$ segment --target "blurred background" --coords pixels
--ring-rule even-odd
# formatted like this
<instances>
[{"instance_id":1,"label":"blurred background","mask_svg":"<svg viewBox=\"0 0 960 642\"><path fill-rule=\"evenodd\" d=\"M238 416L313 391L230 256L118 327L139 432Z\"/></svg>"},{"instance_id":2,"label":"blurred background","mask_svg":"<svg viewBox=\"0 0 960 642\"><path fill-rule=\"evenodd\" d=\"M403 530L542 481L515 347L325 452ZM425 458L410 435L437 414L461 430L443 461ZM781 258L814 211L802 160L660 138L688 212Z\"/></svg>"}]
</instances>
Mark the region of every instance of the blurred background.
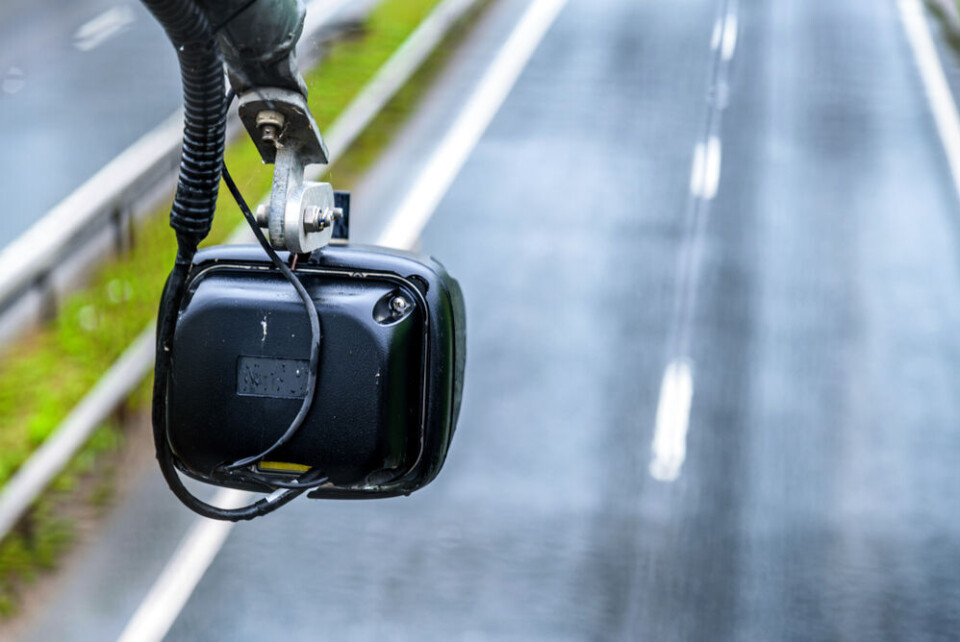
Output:
<instances>
[{"instance_id":1,"label":"blurred background","mask_svg":"<svg viewBox=\"0 0 960 642\"><path fill-rule=\"evenodd\" d=\"M180 82L174 51L151 16L134 0L5 0L0 8L0 182L5 201L0 243L0 638L20 641L165 640L954 640L960 626L960 228L960 118L958 114L960 21L953 0L362 0L312 0L299 54L312 109L336 158L325 179L353 193L351 239L377 243L400 215L416 211L415 247L439 259L463 286L468 308L468 353L464 405L446 468L432 485L408 498L352 503L299 500L272 516L235 526L198 519L169 494L153 458L148 416L153 316L176 246L166 221L178 157ZM267 195L272 174L234 123L226 161L250 202ZM225 242L242 222L234 205L222 198L209 244Z\"/></svg>"}]
</instances>

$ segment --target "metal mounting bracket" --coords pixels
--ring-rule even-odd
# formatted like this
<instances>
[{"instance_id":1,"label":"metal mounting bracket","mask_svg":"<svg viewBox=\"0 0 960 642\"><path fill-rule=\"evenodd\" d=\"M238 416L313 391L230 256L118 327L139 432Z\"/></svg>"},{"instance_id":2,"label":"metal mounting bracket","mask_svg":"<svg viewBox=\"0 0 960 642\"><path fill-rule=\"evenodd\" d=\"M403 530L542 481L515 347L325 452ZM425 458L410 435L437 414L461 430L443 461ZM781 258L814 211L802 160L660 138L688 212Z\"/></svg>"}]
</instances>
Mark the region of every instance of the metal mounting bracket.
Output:
<instances>
[{"instance_id":1,"label":"metal mounting bracket","mask_svg":"<svg viewBox=\"0 0 960 642\"><path fill-rule=\"evenodd\" d=\"M303 165L298 154L289 148L285 147L277 150L274 168L274 179L269 206L262 207L257 213L258 223L269 230L269 239L274 248L297 253L307 253L325 246L332 238L335 222L341 213L335 205L334 191L330 184L303 180Z\"/></svg>"},{"instance_id":2,"label":"metal mounting bracket","mask_svg":"<svg viewBox=\"0 0 960 642\"><path fill-rule=\"evenodd\" d=\"M334 192L330 184L303 180L305 165L328 162L328 153L316 124L302 95L285 89L267 88L249 92L241 97L239 110L240 116L257 147L264 162L274 164L273 182L269 206L257 209L257 221L260 226L268 229L270 243L274 248L295 253L307 253L325 246L332 239L335 223L343 214L336 206Z\"/></svg>"},{"instance_id":3,"label":"metal mounting bracket","mask_svg":"<svg viewBox=\"0 0 960 642\"><path fill-rule=\"evenodd\" d=\"M304 97L300 93L285 89L267 87L250 91L240 96L238 112L242 122L256 145L264 162L268 164L274 163L277 150L284 147L298 147L303 165L329 163L328 151ZM264 136L264 126L276 127L275 136ZM262 115L271 115L267 123L263 122ZM276 125L278 119L280 124Z\"/></svg>"}]
</instances>

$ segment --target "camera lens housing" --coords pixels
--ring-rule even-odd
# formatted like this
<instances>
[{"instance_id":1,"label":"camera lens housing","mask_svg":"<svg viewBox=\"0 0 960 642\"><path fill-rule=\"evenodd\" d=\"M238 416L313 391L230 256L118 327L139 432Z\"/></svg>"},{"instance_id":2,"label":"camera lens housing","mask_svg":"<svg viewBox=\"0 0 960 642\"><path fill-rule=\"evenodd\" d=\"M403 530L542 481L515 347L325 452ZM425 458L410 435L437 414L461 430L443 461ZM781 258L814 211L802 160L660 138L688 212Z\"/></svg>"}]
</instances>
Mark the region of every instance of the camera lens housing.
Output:
<instances>
[{"instance_id":1,"label":"camera lens housing","mask_svg":"<svg viewBox=\"0 0 960 642\"><path fill-rule=\"evenodd\" d=\"M432 481L443 465L459 413L465 356L465 321L463 297L456 281L434 260L408 253L363 246L330 245L297 266L296 273L316 306L321 325L320 356L314 401L305 420L291 440L252 467L254 474L242 479L225 471L225 465L265 450L284 433L305 397L312 333L300 298L258 246L218 246L197 253L174 332L167 389L166 433L178 469L193 478L217 485L266 492L308 471L321 471L330 482L311 492L309 497L356 498L406 495Z\"/></svg>"}]
</instances>

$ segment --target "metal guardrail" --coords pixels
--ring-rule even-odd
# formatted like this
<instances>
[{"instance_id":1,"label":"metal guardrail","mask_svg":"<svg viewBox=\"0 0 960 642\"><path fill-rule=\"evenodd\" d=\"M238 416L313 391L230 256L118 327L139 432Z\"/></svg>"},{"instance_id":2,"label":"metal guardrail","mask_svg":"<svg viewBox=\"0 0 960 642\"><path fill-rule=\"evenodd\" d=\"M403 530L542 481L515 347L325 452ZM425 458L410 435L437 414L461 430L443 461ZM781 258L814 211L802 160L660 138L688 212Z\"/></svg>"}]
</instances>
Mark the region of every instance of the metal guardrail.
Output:
<instances>
[{"instance_id":1,"label":"metal guardrail","mask_svg":"<svg viewBox=\"0 0 960 642\"><path fill-rule=\"evenodd\" d=\"M152 368L154 359L154 328L153 324L146 328L43 444L10 479L0 492L0 541L4 538L36 499L86 442L98 426L102 425L139 384ZM327 131L325 139L331 152L332 165L422 65L447 34L481 0L443 0L401 46ZM227 242L238 242L248 239L249 230L241 226ZM320 165L308 168L307 179L314 180L325 170ZM141 173L155 171L155 165L144 161L139 165ZM132 185L144 177L131 171L126 180ZM118 183L113 193L115 197L125 193ZM181 131L177 129L177 154ZM158 131L158 137L169 134Z\"/></svg>"},{"instance_id":2,"label":"metal guardrail","mask_svg":"<svg viewBox=\"0 0 960 642\"><path fill-rule=\"evenodd\" d=\"M0 340L0 344L14 337L27 326L54 311L61 292L66 292L81 281L83 275L102 260L103 250L115 246L124 247L133 218L151 210L165 198L174 184L179 161L182 135L182 111L178 111L119 155L46 214L20 237L0 251ZM305 21L301 52L314 59L329 34L360 19L373 5L372 0L313 0ZM229 134L242 132L238 119L234 116L228 128Z\"/></svg>"},{"instance_id":3,"label":"metal guardrail","mask_svg":"<svg viewBox=\"0 0 960 642\"><path fill-rule=\"evenodd\" d=\"M121 154L53 209L25 233L0 253L0 274L6 275L0 282L0 305L8 305L17 294L41 280L61 258L74 239L92 226L102 225L118 212L129 207L132 199L142 195L144 183L160 174L167 176L177 167L182 133L182 115L176 114Z\"/></svg>"}]
</instances>

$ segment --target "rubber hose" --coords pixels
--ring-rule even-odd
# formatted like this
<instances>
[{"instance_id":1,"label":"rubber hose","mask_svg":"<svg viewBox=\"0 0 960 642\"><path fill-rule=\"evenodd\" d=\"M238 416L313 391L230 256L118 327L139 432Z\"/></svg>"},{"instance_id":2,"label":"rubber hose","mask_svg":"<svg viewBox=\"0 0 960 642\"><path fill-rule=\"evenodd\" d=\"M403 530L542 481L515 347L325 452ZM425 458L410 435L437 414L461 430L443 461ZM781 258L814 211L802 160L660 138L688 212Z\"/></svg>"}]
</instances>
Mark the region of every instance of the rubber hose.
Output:
<instances>
[{"instance_id":1,"label":"rubber hose","mask_svg":"<svg viewBox=\"0 0 960 642\"><path fill-rule=\"evenodd\" d=\"M176 231L181 247L191 258L198 244L209 233L217 200L225 141L225 91L223 62L212 29L205 15L192 0L141 0L160 23L177 52L181 72L184 107L184 136L177 190L170 216L170 224Z\"/></svg>"},{"instance_id":2,"label":"rubber hose","mask_svg":"<svg viewBox=\"0 0 960 642\"><path fill-rule=\"evenodd\" d=\"M184 104L184 136L177 190L169 221L176 232L179 248L174 267L164 287L158 317L153 407L152 415L156 450L161 470L170 488L181 501L196 512L209 518L234 521L249 519L271 512L301 494L304 490L289 490L239 509L224 509L207 504L191 494L177 474L174 459L166 433L166 385L171 363L171 344L176 320L186 287L187 275L198 245L209 232L216 207L225 143L225 91L222 59L211 28L205 16L192 0L142 0L164 29L176 49L181 70Z\"/></svg>"}]
</instances>

